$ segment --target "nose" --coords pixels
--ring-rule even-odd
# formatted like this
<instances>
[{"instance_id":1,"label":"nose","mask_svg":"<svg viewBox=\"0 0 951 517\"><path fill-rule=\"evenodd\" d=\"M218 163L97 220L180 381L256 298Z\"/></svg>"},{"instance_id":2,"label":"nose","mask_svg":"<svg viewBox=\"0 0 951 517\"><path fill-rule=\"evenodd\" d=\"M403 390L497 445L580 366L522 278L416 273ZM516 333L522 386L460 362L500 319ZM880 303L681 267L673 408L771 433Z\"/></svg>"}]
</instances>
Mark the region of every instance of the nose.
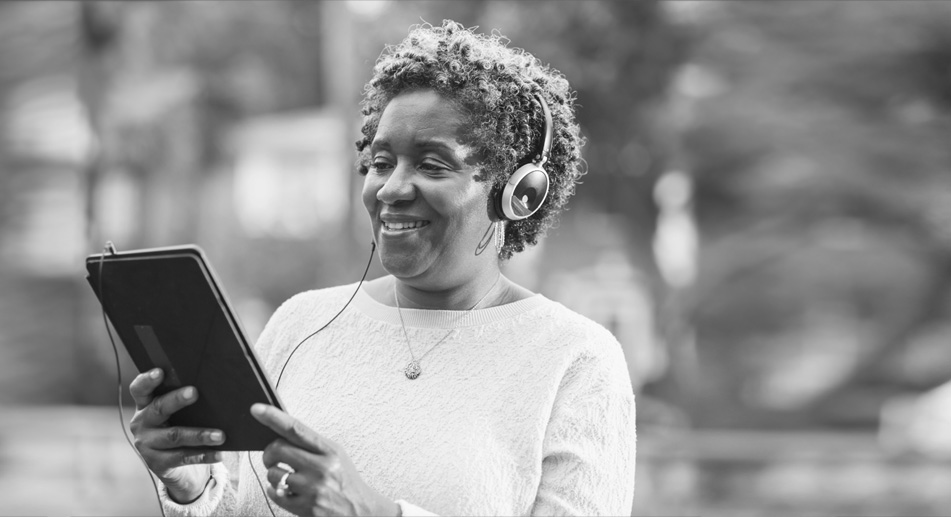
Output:
<instances>
[{"instance_id":1,"label":"nose","mask_svg":"<svg viewBox=\"0 0 951 517\"><path fill-rule=\"evenodd\" d=\"M385 180L383 185L377 192L376 196L379 201L390 205L413 200L416 194L416 188L413 182L413 173L412 168L402 164L398 164Z\"/></svg>"}]
</instances>

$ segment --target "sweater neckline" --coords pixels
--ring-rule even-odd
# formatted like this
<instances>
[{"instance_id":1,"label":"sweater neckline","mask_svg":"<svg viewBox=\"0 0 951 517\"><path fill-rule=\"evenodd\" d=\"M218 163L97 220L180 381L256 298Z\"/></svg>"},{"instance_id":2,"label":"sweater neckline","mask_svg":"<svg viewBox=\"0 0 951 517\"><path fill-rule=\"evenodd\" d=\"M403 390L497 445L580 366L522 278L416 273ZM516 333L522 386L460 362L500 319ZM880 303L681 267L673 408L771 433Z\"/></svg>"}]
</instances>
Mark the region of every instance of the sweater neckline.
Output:
<instances>
[{"instance_id":1,"label":"sweater neckline","mask_svg":"<svg viewBox=\"0 0 951 517\"><path fill-rule=\"evenodd\" d=\"M549 301L541 294L536 294L519 301L483 309L468 310L438 310L402 308L402 317L407 327L413 327L439 329L449 329L484 325L514 317L539 307ZM396 308L380 303L371 296L361 286L354 300L354 306L370 318L396 325L401 325L400 315Z\"/></svg>"}]
</instances>

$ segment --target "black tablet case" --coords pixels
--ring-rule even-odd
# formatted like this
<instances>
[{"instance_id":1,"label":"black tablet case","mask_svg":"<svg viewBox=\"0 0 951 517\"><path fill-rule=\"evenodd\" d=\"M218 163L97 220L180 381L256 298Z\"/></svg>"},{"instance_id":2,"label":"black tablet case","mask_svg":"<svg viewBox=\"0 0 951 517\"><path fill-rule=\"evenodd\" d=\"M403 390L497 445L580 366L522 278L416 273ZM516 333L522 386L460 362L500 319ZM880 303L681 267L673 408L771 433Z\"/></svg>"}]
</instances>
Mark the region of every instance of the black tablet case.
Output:
<instances>
[{"instance_id":1,"label":"black tablet case","mask_svg":"<svg viewBox=\"0 0 951 517\"><path fill-rule=\"evenodd\" d=\"M144 372L156 367L164 369L165 377L155 394L161 394L185 386L195 386L200 394L197 401L172 415L168 425L222 429L226 436L225 444L208 448L222 450L261 450L278 437L276 433L256 421L248 411L255 401L282 407L269 382L201 251L196 245L108 254L90 256L86 258L87 279L103 306L115 330L139 371ZM100 294L99 266L103 271Z\"/></svg>"}]
</instances>

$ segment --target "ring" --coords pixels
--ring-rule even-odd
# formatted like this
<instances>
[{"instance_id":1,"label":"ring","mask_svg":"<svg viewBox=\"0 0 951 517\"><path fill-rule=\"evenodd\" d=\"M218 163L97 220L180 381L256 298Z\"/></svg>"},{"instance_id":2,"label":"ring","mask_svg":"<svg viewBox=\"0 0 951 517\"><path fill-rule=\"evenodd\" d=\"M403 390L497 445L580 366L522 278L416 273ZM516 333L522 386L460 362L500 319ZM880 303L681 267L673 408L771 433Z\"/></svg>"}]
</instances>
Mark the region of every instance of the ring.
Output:
<instances>
[{"instance_id":1,"label":"ring","mask_svg":"<svg viewBox=\"0 0 951 517\"><path fill-rule=\"evenodd\" d=\"M281 478L275 490L278 497L282 497L289 496L293 495L288 486L286 482L288 477L291 473L290 471L286 471Z\"/></svg>"}]
</instances>

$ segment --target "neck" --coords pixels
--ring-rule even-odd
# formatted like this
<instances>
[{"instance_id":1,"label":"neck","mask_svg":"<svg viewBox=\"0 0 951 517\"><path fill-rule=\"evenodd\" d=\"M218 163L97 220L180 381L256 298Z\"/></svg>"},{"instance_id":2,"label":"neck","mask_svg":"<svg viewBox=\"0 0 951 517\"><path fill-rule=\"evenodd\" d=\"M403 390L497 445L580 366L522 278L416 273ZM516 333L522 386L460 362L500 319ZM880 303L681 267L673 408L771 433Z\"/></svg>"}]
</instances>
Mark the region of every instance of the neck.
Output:
<instances>
[{"instance_id":1,"label":"neck","mask_svg":"<svg viewBox=\"0 0 951 517\"><path fill-rule=\"evenodd\" d=\"M453 310L466 310L484 308L494 305L494 301L498 299L498 293L502 291L504 281L499 270L495 270L489 274L481 274L462 284L439 290L426 290L415 287L394 277L393 281L395 285L394 296L399 295L399 305L404 308Z\"/></svg>"}]
</instances>

